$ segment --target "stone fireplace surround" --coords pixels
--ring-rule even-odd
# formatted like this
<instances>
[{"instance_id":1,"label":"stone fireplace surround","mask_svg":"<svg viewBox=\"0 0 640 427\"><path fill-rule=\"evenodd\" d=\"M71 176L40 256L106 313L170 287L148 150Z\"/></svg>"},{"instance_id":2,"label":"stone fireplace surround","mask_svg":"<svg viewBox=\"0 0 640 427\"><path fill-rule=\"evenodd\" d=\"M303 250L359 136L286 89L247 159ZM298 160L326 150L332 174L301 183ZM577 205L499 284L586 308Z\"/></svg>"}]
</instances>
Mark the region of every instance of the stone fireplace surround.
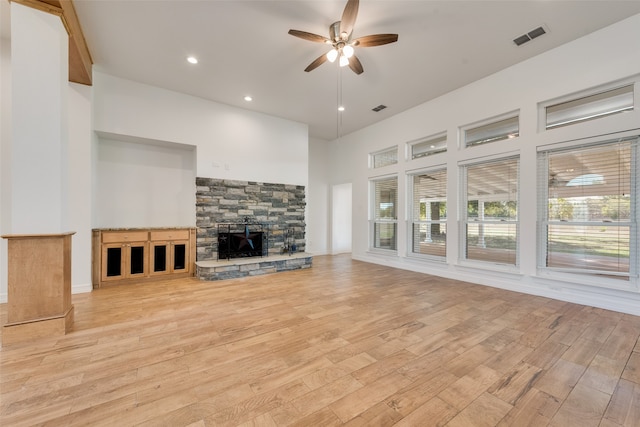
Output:
<instances>
[{"instance_id":1,"label":"stone fireplace surround","mask_svg":"<svg viewBox=\"0 0 640 427\"><path fill-rule=\"evenodd\" d=\"M196 182L196 227L197 276L204 280L217 280L311 267L312 257L305 253L305 187L301 186L197 177ZM246 218L252 223L259 223L268 227L267 247L268 257L254 257L235 262L217 262L218 242L218 223L244 223ZM296 254L282 253L285 246L285 234L288 229L290 242L297 244Z\"/></svg>"}]
</instances>

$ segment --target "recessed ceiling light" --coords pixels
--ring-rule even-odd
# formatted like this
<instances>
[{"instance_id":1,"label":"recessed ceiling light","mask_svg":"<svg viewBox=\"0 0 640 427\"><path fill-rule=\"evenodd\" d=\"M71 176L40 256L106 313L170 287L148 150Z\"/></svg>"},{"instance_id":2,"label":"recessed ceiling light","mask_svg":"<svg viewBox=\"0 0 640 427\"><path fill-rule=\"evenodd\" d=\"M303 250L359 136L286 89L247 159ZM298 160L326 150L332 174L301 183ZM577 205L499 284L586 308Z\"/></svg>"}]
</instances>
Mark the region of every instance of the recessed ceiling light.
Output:
<instances>
[{"instance_id":1,"label":"recessed ceiling light","mask_svg":"<svg viewBox=\"0 0 640 427\"><path fill-rule=\"evenodd\" d=\"M252 101L252 97L248 95L244 97L244 100L248 102Z\"/></svg>"},{"instance_id":2,"label":"recessed ceiling light","mask_svg":"<svg viewBox=\"0 0 640 427\"><path fill-rule=\"evenodd\" d=\"M187 57L187 61L192 64L196 64L198 63L198 59L192 56L188 56L190 57Z\"/></svg>"},{"instance_id":3,"label":"recessed ceiling light","mask_svg":"<svg viewBox=\"0 0 640 427\"><path fill-rule=\"evenodd\" d=\"M341 112L345 110L345 107L343 106L339 106L338 108L338 112L339 111Z\"/></svg>"}]
</instances>

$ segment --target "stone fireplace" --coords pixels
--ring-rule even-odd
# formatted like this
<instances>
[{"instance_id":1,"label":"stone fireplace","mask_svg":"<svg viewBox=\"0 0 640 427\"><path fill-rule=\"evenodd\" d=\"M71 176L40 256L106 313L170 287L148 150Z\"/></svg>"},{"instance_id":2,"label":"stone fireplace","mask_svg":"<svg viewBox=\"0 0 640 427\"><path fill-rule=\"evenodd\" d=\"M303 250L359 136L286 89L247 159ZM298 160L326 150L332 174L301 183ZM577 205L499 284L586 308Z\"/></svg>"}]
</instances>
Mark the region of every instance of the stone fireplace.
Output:
<instances>
[{"instance_id":1,"label":"stone fireplace","mask_svg":"<svg viewBox=\"0 0 640 427\"><path fill-rule=\"evenodd\" d=\"M301 186L208 178L196 178L196 224L197 228L196 245L198 268L198 276L207 280L235 277L301 268L311 267L311 257L305 254L305 187ZM250 258L254 261L246 261L247 256L236 257L243 261L230 266L225 266L225 274L219 277L201 268L206 262L219 260L220 243L232 245L221 233L231 232L239 235L234 237L238 245L245 243L239 234L247 232L251 234L261 231L261 256ZM276 261L274 257L287 255L287 259ZM265 268L261 267L258 260L264 260ZM252 227L244 228L243 224L250 224Z\"/></svg>"}]
</instances>

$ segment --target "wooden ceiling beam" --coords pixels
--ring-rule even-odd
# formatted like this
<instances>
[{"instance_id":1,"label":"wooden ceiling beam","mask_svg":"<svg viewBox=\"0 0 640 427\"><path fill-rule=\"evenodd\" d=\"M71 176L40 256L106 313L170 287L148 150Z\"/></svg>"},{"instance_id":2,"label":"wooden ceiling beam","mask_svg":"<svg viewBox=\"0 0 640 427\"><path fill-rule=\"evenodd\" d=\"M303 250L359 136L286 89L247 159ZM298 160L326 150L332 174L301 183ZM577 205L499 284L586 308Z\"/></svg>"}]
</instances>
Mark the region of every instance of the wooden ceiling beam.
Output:
<instances>
[{"instance_id":1,"label":"wooden ceiling beam","mask_svg":"<svg viewBox=\"0 0 640 427\"><path fill-rule=\"evenodd\" d=\"M92 66L93 62L78 18L72 0L60 0L60 4L63 12L62 18L65 23L69 36L69 81L88 85L92 85Z\"/></svg>"},{"instance_id":2,"label":"wooden ceiling beam","mask_svg":"<svg viewBox=\"0 0 640 427\"><path fill-rule=\"evenodd\" d=\"M60 17L69 36L69 81L87 85L92 85L92 68L93 62L76 13L72 0L9 0L11 1L49 13L53 14Z\"/></svg>"}]
</instances>

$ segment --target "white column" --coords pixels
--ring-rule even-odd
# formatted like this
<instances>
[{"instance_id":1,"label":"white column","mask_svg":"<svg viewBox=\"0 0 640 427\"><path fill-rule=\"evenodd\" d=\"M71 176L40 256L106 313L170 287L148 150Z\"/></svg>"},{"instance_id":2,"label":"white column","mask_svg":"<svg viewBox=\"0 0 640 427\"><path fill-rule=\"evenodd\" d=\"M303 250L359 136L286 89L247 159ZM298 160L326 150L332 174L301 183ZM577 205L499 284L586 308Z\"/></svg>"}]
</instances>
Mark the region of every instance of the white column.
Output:
<instances>
[{"instance_id":1,"label":"white column","mask_svg":"<svg viewBox=\"0 0 640 427\"><path fill-rule=\"evenodd\" d=\"M12 2L11 7L11 66L12 70L11 165L11 234L58 233L65 231L68 214L67 209L67 139L68 53L68 36L60 17Z\"/></svg>"}]
</instances>

